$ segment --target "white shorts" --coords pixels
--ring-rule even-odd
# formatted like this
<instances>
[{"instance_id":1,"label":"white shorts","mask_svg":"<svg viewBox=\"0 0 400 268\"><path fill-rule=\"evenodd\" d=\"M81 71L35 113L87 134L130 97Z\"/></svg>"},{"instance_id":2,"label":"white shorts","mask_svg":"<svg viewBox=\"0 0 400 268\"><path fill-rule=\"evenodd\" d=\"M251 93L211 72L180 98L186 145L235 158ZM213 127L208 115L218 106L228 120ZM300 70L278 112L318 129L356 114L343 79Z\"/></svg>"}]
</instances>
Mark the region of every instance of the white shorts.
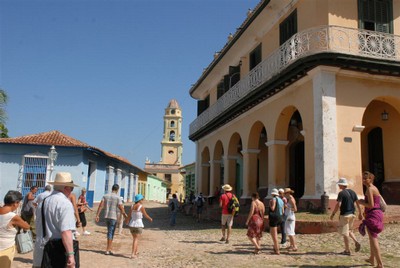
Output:
<instances>
[{"instance_id":1,"label":"white shorts","mask_svg":"<svg viewBox=\"0 0 400 268\"><path fill-rule=\"evenodd\" d=\"M227 214L222 214L221 219L221 225L225 225L225 223L228 227L232 227L233 223L233 215Z\"/></svg>"}]
</instances>

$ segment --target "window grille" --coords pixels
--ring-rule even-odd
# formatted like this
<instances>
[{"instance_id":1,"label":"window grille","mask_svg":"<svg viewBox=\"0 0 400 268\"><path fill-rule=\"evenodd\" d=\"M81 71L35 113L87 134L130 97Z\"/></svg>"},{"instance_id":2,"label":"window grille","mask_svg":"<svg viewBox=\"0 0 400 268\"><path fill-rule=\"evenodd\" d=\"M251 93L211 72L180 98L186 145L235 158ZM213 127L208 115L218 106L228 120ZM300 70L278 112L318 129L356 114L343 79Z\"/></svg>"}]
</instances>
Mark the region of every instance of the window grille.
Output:
<instances>
[{"instance_id":1,"label":"window grille","mask_svg":"<svg viewBox=\"0 0 400 268\"><path fill-rule=\"evenodd\" d=\"M46 182L47 176L48 158L47 156L35 155L25 155L23 159L23 166L22 183L21 192L24 197L27 194L32 186L38 186L38 193L43 192Z\"/></svg>"}]
</instances>

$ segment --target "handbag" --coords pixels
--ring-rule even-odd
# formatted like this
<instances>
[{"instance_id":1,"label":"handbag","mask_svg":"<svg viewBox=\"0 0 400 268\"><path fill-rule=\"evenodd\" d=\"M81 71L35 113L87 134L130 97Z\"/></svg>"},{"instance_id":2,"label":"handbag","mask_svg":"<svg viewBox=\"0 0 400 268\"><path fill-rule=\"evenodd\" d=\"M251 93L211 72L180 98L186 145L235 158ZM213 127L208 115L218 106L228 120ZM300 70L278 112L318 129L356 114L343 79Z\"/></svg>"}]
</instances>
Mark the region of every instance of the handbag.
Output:
<instances>
[{"instance_id":1,"label":"handbag","mask_svg":"<svg viewBox=\"0 0 400 268\"><path fill-rule=\"evenodd\" d=\"M62 239L52 239L47 242L44 247L42 260L41 264L41 268L61 268L66 266L67 258L65 248ZM78 268L80 267L79 256L79 243L77 240L73 240L73 247L75 262L75 267ZM46 229L45 227L46 223L44 215L44 204L47 197L43 200L41 212L43 224L42 223L43 237L46 237Z\"/></svg>"},{"instance_id":2,"label":"handbag","mask_svg":"<svg viewBox=\"0 0 400 268\"><path fill-rule=\"evenodd\" d=\"M381 208L382 212L385 212L387 208L387 205L383 197L382 196L381 194L380 196L380 210Z\"/></svg>"},{"instance_id":3,"label":"handbag","mask_svg":"<svg viewBox=\"0 0 400 268\"><path fill-rule=\"evenodd\" d=\"M18 253L24 254L33 251L34 246L33 242L32 235L31 231L29 230L25 232L23 230L21 233L21 229L20 229L17 234L15 240L17 248Z\"/></svg>"}]
</instances>

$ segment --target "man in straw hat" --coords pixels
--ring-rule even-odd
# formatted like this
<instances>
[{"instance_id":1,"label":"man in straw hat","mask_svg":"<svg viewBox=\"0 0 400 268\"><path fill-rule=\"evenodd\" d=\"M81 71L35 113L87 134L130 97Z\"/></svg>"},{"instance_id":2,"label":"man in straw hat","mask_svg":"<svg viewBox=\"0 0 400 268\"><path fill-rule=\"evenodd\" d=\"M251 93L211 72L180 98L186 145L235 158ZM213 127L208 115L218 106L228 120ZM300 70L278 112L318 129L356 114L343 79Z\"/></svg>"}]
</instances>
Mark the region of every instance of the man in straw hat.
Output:
<instances>
[{"instance_id":1,"label":"man in straw hat","mask_svg":"<svg viewBox=\"0 0 400 268\"><path fill-rule=\"evenodd\" d=\"M66 172L57 173L53 182L47 182L53 185L53 192L40 203L37 208L36 222L37 230L37 237L35 243L33 259L33 267L41 267L44 246L49 240L58 239L62 239L65 250L66 262L64 267L75 267L75 265L80 266L75 261L73 246L73 231L75 231L75 221L74 210L72 204L68 198L74 188L79 186L73 183L71 174ZM44 225L46 236L44 237L42 225ZM43 211L44 219L42 219L42 209Z\"/></svg>"},{"instance_id":2,"label":"man in straw hat","mask_svg":"<svg viewBox=\"0 0 400 268\"><path fill-rule=\"evenodd\" d=\"M228 211L228 206L229 202L234 196L232 192L232 187L228 184L226 184L222 186L222 188L224 190L224 194L221 194L219 202L220 206L222 209L221 221L222 233L222 237L219 241L225 241L226 244L228 244L233 224L233 217L232 213Z\"/></svg>"},{"instance_id":3,"label":"man in straw hat","mask_svg":"<svg viewBox=\"0 0 400 268\"><path fill-rule=\"evenodd\" d=\"M361 221L362 217L360 206L357 195L353 190L347 189L348 183L346 178L340 178L337 184L341 191L338 195L336 205L330 217L331 221L340 207L340 212L338 230L339 234L343 235L345 247L345 250L340 254L347 255L351 255L349 244L349 236L355 243L355 251L358 252L361 246L357 240L353 232L353 225L355 217L355 205L356 203L359 214L359 218Z\"/></svg>"}]
</instances>

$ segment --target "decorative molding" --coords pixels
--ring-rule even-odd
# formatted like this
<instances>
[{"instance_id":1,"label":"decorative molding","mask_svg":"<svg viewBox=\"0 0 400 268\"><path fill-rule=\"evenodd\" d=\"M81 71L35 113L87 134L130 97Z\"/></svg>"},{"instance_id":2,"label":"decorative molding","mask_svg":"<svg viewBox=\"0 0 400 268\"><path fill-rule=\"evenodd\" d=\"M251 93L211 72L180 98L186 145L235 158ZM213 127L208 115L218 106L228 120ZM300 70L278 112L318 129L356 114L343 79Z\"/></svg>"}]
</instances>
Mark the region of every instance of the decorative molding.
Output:
<instances>
[{"instance_id":1,"label":"decorative molding","mask_svg":"<svg viewBox=\"0 0 400 268\"><path fill-rule=\"evenodd\" d=\"M267 142L264 144L268 147L274 145L286 145L284 146L288 145L289 141L285 140L272 140Z\"/></svg>"},{"instance_id":2,"label":"decorative molding","mask_svg":"<svg viewBox=\"0 0 400 268\"><path fill-rule=\"evenodd\" d=\"M359 125L354 125L352 131L355 132L362 132L365 128L365 126Z\"/></svg>"},{"instance_id":3,"label":"decorative molding","mask_svg":"<svg viewBox=\"0 0 400 268\"><path fill-rule=\"evenodd\" d=\"M245 153L252 154L259 154L261 150L257 149L245 149L240 152L243 154L247 154Z\"/></svg>"}]
</instances>

